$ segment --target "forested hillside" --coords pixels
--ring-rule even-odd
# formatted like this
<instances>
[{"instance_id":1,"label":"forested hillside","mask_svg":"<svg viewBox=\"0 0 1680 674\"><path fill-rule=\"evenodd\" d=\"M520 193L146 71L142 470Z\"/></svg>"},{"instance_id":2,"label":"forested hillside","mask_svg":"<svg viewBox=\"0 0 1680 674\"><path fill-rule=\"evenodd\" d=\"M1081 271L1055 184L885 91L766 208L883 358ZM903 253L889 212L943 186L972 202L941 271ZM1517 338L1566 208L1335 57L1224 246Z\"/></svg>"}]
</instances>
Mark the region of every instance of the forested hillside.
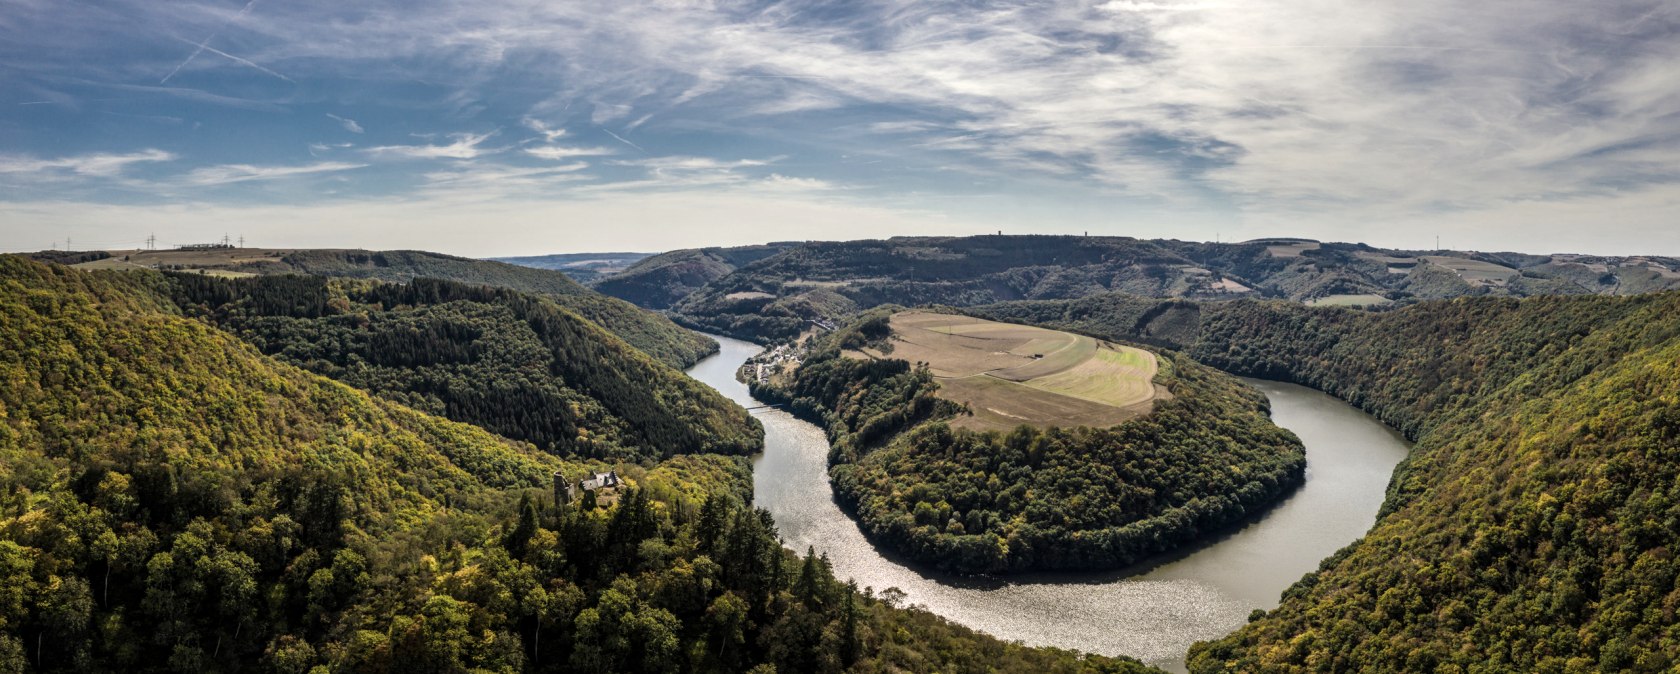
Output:
<instances>
[{"instance_id":1,"label":"forested hillside","mask_svg":"<svg viewBox=\"0 0 1680 674\"><path fill-rule=\"evenodd\" d=\"M422 278L403 284L290 275L229 279L177 273L169 275L171 296L191 315L204 317L246 339L266 354L421 410L480 426L510 438L525 440L558 455L624 460L667 457L679 453L749 454L760 447L758 424L745 411L708 387L652 359L548 298L488 287Z\"/></svg>"},{"instance_id":2,"label":"forested hillside","mask_svg":"<svg viewBox=\"0 0 1680 674\"><path fill-rule=\"evenodd\" d=\"M293 269L308 274L406 282L415 278L437 278L548 295L563 306L607 328L634 346L679 369L684 369L717 350L715 342L677 326L663 316L642 310L626 302L590 291L562 272L522 267L501 262L478 260L414 251L301 251L284 256L283 261Z\"/></svg>"},{"instance_id":3,"label":"forested hillside","mask_svg":"<svg viewBox=\"0 0 1680 674\"><path fill-rule=\"evenodd\" d=\"M669 309L689 294L749 263L780 252L790 244L771 244L764 246L751 246L732 248L687 249L668 252L646 258L619 273L601 278L594 283L595 289L612 296L621 298L647 308L660 310Z\"/></svg>"},{"instance_id":4,"label":"forested hillside","mask_svg":"<svg viewBox=\"0 0 1680 674\"><path fill-rule=\"evenodd\" d=\"M1421 434L1414 456L1400 467L1380 521L1371 533L1286 593L1283 605L1264 619L1192 654L1197 671L1252 671L1260 667L1305 671L1323 662L1359 663L1366 671L1466 671L1489 667L1513 671L1665 671L1680 663L1680 567L1671 553L1680 545L1680 321L1680 293L1643 298L1457 302L1383 318L1377 331L1330 323L1317 326L1319 339L1337 345L1309 359L1285 352L1280 363L1311 382L1341 378L1372 407ZM1236 341L1252 337L1242 324L1213 326Z\"/></svg>"},{"instance_id":5,"label":"forested hillside","mask_svg":"<svg viewBox=\"0 0 1680 674\"><path fill-rule=\"evenodd\" d=\"M572 480L606 464L566 461L465 424L442 420L274 361L227 333L175 313L160 275L91 274L0 255L0 544L0 672L633 672L1146 671L1136 663L1007 645L837 582L821 558L800 559L780 548L768 514L742 505L750 486L745 459L712 455L675 457L653 467L617 466L629 482L613 498L561 505L551 496L555 471Z\"/></svg>"},{"instance_id":6,"label":"forested hillside","mask_svg":"<svg viewBox=\"0 0 1680 674\"><path fill-rule=\"evenodd\" d=\"M436 278L543 295L613 332L634 346L681 370L717 350L714 341L681 328L661 315L587 289L562 272L524 267L497 261L478 260L420 251L376 251L329 249L279 250L229 248L198 251L134 251L117 258L95 260L81 266L92 268L131 269L154 268L163 270L227 272L237 275L300 274L378 280L405 283L417 278Z\"/></svg>"},{"instance_id":7,"label":"forested hillside","mask_svg":"<svg viewBox=\"0 0 1680 674\"><path fill-rule=\"evenodd\" d=\"M1579 294L1627 295L1680 287L1680 260L1660 257L1623 257L1381 249L1362 244L1320 242L1302 239L1268 239L1237 243L1214 243L1085 236L995 235L968 237L901 237L884 240L779 244L773 256L758 248L679 251L646 259L624 273L598 282L597 289L653 308L672 308L678 321L760 342L790 337L809 326L809 320L842 320L858 311L883 304L975 306L1005 301L1080 298L1114 292L1157 298L1220 299L1255 297L1343 305L1386 305L1463 296L1520 296Z\"/></svg>"},{"instance_id":8,"label":"forested hillside","mask_svg":"<svg viewBox=\"0 0 1680 674\"><path fill-rule=\"evenodd\" d=\"M788 402L791 409L825 427L833 444L830 468L837 498L873 538L931 567L967 573L1121 567L1190 542L1259 511L1301 482L1306 459L1298 438L1269 422L1265 397L1228 376L1174 354L1159 353L1163 365L1156 381L1172 393L1150 413L1110 428L1035 428L1023 425L1008 433L955 429L944 421L964 412L953 403L933 397L939 385L927 369L896 359L847 358L840 351L868 345L884 317L873 311L858 322L819 339L789 382L754 385L755 396Z\"/></svg>"},{"instance_id":9,"label":"forested hillside","mask_svg":"<svg viewBox=\"0 0 1680 674\"><path fill-rule=\"evenodd\" d=\"M1437 422L1501 389L1527 371L1551 361L1580 338L1623 321L1669 294L1616 298L1562 297L1461 299L1426 303L1392 311L1316 308L1281 301L1206 303L1155 300L1115 294L1070 301L1004 303L965 310L980 316L1072 330L1093 335L1150 342L1184 350L1202 362L1239 374L1299 383L1323 390L1362 408L1416 439Z\"/></svg>"},{"instance_id":10,"label":"forested hillside","mask_svg":"<svg viewBox=\"0 0 1680 674\"><path fill-rule=\"evenodd\" d=\"M1286 592L1280 607L1231 636L1192 651L1192 671L1663 671L1680 664L1680 566L1671 555L1680 539L1680 292L1632 297L1466 298L1377 313L1253 302L1200 306L1186 346L1200 359L1235 372L1297 381L1326 390L1366 409L1418 439L1413 455L1398 469L1380 519L1371 532ZM1117 337L1150 323L1148 307L1107 323L1088 300L1068 303L1023 303L982 310L991 317L1031 318ZM1136 308L1136 300L1114 299L1109 304Z\"/></svg>"}]
</instances>

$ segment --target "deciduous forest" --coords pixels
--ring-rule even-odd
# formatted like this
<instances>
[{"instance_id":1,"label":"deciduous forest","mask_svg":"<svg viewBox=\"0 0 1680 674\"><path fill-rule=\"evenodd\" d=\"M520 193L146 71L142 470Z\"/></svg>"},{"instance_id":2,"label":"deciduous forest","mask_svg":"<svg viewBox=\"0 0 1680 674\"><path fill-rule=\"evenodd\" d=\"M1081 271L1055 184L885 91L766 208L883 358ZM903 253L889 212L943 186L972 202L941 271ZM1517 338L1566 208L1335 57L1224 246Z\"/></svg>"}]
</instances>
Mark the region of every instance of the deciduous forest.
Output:
<instances>
[{"instance_id":1,"label":"deciduous forest","mask_svg":"<svg viewBox=\"0 0 1680 674\"><path fill-rule=\"evenodd\" d=\"M0 670L52 672L398 672L955 671L1146 672L1134 662L1005 644L898 603L896 596L836 582L823 559L784 551L767 514L744 505L750 482L744 459L711 454L678 456L656 463L615 465L626 482L612 493L565 502L555 483L612 466L594 459L563 458L469 425L445 420L274 360L227 332L179 314L172 281L154 273L90 273L0 256L0 481Z\"/></svg>"},{"instance_id":2,"label":"deciduous forest","mask_svg":"<svg viewBox=\"0 0 1680 674\"><path fill-rule=\"evenodd\" d=\"M706 386L660 364L544 296L424 278L401 284L286 275L227 280L193 274L170 274L171 295L189 315L202 316L249 341L264 353L423 411L474 424L510 438L526 440L558 455L630 460L699 452L745 454L758 448L756 420Z\"/></svg>"},{"instance_id":3,"label":"deciduous forest","mask_svg":"<svg viewBox=\"0 0 1680 674\"><path fill-rule=\"evenodd\" d=\"M290 274L379 280L404 284L418 278L445 279L468 284L492 286L545 297L609 330L640 350L676 368L686 368L717 349L714 342L681 328L662 315L641 309L628 302L591 291L559 271L524 267L495 261L471 259L423 251L310 250L273 251L267 256L240 262L208 267L261 275ZM168 252L158 254L167 269Z\"/></svg>"}]
</instances>

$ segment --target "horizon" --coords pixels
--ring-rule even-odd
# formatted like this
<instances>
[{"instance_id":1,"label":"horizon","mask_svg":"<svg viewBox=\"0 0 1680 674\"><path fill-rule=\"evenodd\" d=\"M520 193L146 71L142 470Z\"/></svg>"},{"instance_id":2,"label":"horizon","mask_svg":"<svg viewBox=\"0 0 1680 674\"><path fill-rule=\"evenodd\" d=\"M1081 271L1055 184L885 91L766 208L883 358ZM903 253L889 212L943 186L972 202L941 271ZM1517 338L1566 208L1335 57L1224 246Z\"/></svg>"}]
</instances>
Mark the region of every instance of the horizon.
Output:
<instances>
[{"instance_id":1,"label":"horizon","mask_svg":"<svg viewBox=\"0 0 1680 674\"><path fill-rule=\"evenodd\" d=\"M1434 2L1348 7L1293 0L1247 3L1111 0L1022 7L892 1L858 6L790 1L642 4L427 1L421 5L202 0L165 7L129 0L93 7L20 0L0 23L0 249L37 251L66 238L99 248L135 247L150 233L197 242L230 233L278 247L418 248L478 257L564 251L651 250L858 235L1068 232L1200 240L1294 236L1419 250L1438 236L1457 249L1680 256L1680 116L1680 10L1659 0L1584 6L1559 0L1503 7Z\"/></svg>"},{"instance_id":2,"label":"horizon","mask_svg":"<svg viewBox=\"0 0 1680 674\"><path fill-rule=\"evenodd\" d=\"M374 252L409 250L434 253L479 260L496 260L582 254L631 254L651 256L678 250L745 247L789 243L848 243L870 241L885 241L903 238L962 238L1000 235L997 231L966 234L897 234L846 239L774 239L717 245L685 246L654 250L604 249L551 250L502 254L470 255L442 249L406 246L388 246L378 247L338 245L304 246L242 245L240 236L228 236L228 245L238 249L261 250L356 250ZM1255 237L1237 241L1223 240L1219 241L1166 237L1143 237L1120 234L1089 234L1046 232L1013 233L1004 231L1001 236L1032 236L1090 238L1118 238L1140 240L1166 240L1193 243L1235 245L1271 239L1297 239L1328 244L1361 245L1379 249L1410 252L1449 252L1473 254L1578 255L1619 258L1652 257L1674 258L1680 255L1642 252L1610 253L1559 250L1545 251L1510 248L1454 248L1443 241L1440 248L1387 246L1364 241L1339 241L1280 235ZM116 253L181 251L185 246L223 243L222 236L200 241L157 241L155 249L147 249L143 238L139 247L117 247L0 249L0 254L26 254L58 251L69 252L89 252L100 251Z\"/></svg>"}]
</instances>

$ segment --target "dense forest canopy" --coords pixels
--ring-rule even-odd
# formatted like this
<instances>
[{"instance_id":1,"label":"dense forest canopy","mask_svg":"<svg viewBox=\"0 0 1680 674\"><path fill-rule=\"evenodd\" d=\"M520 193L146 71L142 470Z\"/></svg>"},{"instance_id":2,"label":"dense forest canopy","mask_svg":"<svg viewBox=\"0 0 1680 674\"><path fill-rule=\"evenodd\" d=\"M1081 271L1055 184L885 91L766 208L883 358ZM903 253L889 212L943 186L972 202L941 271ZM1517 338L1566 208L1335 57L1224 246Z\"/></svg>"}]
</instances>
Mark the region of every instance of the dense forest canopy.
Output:
<instances>
[{"instance_id":1,"label":"dense forest canopy","mask_svg":"<svg viewBox=\"0 0 1680 674\"><path fill-rule=\"evenodd\" d=\"M624 486L568 502L554 484L611 466L595 460L566 460L469 425L443 420L282 363L209 324L178 315L169 281L154 273L87 273L0 255L0 533L0 670L25 672L823 672L953 671L1152 672L1138 663L1004 643L835 580L824 558L783 551L768 513L743 505L750 494L749 466L742 457L686 454L648 465L617 464ZM284 292L261 296L307 313Z\"/></svg>"},{"instance_id":2,"label":"dense forest canopy","mask_svg":"<svg viewBox=\"0 0 1680 674\"><path fill-rule=\"evenodd\" d=\"M1021 302L977 309L981 315L1048 324L1116 338L1143 333L1169 337L1205 362L1239 373L1291 380L1317 387L1357 404L1419 440L1412 455L1397 471L1381 516L1373 530L1285 593L1281 606L1231 636L1193 649L1192 671L1667 671L1680 663L1680 567L1672 555L1680 541L1680 312L1680 292L1631 297L1461 298L1382 312L1308 308L1278 301L1193 305L1113 296L1061 302ZM1176 315L1170 329L1156 330L1168 304Z\"/></svg>"},{"instance_id":3,"label":"dense forest canopy","mask_svg":"<svg viewBox=\"0 0 1680 674\"><path fill-rule=\"evenodd\" d=\"M744 410L703 384L658 363L602 329L543 296L419 277L403 284L286 275L228 279L189 274L169 274L171 296L191 315L202 316L255 344L264 353L418 409L486 428L507 437L526 440L557 455L623 460L666 457L678 453L747 454L759 449L758 424Z\"/></svg>"},{"instance_id":4,"label":"dense forest canopy","mask_svg":"<svg viewBox=\"0 0 1680 674\"><path fill-rule=\"evenodd\" d=\"M837 497L872 537L931 567L967 573L1057 569L1117 568L1182 545L1261 510L1302 481L1305 458L1299 439L1269 422L1265 398L1233 378L1171 353L1158 353L1163 365L1156 381L1171 390L1171 400L1157 401L1153 412L1111 428L1035 428L1023 425L1011 432L979 432L951 427L946 421L964 412L951 402L934 397L938 384L928 370L897 359L850 359L840 353L879 340L886 312L877 310L834 333L820 337L790 382L754 385L755 396L788 402L794 411L825 426L833 443L831 472Z\"/></svg>"}]
</instances>

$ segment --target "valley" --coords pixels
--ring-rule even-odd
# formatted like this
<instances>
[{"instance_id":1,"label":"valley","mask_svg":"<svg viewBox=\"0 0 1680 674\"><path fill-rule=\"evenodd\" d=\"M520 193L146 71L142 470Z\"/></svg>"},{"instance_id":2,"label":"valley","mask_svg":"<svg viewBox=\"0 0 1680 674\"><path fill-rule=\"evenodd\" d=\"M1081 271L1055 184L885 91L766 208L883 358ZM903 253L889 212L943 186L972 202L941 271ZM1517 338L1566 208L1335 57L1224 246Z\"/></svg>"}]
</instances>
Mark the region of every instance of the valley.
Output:
<instances>
[{"instance_id":1,"label":"valley","mask_svg":"<svg viewBox=\"0 0 1680 674\"><path fill-rule=\"evenodd\" d=\"M1103 292L997 302L972 281L894 280L887 274L826 279L807 262L782 286L700 284L663 315L597 294L558 273L414 252L298 251L247 258L182 259L165 271L88 253L63 257L82 269L4 257L7 347L0 542L10 583L35 595L0 609L0 657L59 672L80 660L239 663L284 657L336 665L438 658L493 668L739 671L747 661L820 669L996 662L1051 671L1147 671L1127 655L1174 672L1308 671L1328 658L1376 671L1451 670L1488 662L1510 670L1658 670L1675 660L1667 601L1680 568L1667 562L1673 474L1675 292L1637 292L1635 278L1668 279L1649 259L1604 263L1599 293L1529 296L1523 261L1357 251L1355 257L1406 271L1390 289L1271 299ZM722 338L724 357L698 359L703 387L672 369L719 347L671 322L725 322L774 347L744 385L734 378L758 346ZM743 599L756 644L686 655L655 643L713 644L707 616ZM603 601L663 622L630 648L596 648ZM215 589L159 597L154 570L181 557L222 577L170 566L177 581ZM678 601L659 589L693 573L714 574L704 603ZM494 638L433 634L422 625L457 615L492 626ZM216 607L248 582L269 597L261 618ZM811 243L753 248L745 265L790 265ZM563 485L606 470L622 483L577 503ZM565 598L556 608L502 608L482 592ZM77 627L131 613L164 626L155 640L130 627ZM1272 241L1264 255L1309 258L1337 245ZM752 313L698 313L714 288L725 301L760 305ZM1445 301L1410 294L1425 282L1472 289ZM969 264L935 246L913 251L927 264ZM99 550L56 543L74 535L116 541ZM733 265L724 249L684 260ZM1275 288L1246 277L1221 290ZM703 571L720 558L745 571Z\"/></svg>"},{"instance_id":2,"label":"valley","mask_svg":"<svg viewBox=\"0 0 1680 674\"><path fill-rule=\"evenodd\" d=\"M571 0L62 2L19 0L0 14L0 674L1680 674L1680 0L1445 2L1074 0L1053 3Z\"/></svg>"}]
</instances>

